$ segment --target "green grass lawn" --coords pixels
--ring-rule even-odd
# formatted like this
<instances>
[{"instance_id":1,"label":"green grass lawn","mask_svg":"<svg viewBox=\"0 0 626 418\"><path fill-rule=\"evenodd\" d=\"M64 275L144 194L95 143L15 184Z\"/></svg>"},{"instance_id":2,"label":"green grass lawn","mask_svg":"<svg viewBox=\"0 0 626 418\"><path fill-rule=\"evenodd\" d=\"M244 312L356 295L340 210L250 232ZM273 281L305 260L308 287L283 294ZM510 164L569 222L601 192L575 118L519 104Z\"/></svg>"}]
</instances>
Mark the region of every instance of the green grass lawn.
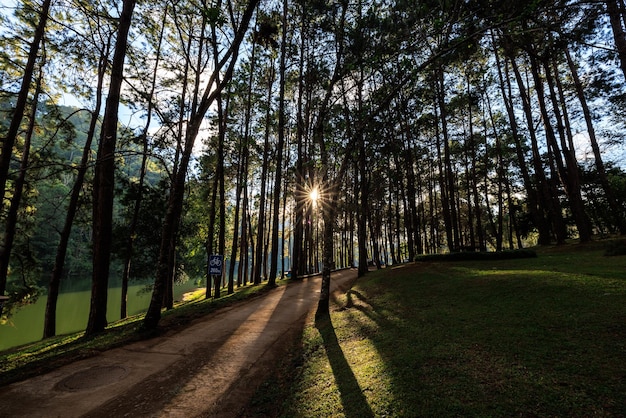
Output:
<instances>
[{"instance_id":1,"label":"green grass lawn","mask_svg":"<svg viewBox=\"0 0 626 418\"><path fill-rule=\"evenodd\" d=\"M579 417L602 416L626 416L626 256L604 257L601 246L595 245L539 249L537 258L515 260L417 263L373 272L358 281L349 293L337 301L330 318L306 329L302 339L276 375L262 386L249 413L295 417L336 417L401 416L463 417L558 416Z\"/></svg>"}]
</instances>

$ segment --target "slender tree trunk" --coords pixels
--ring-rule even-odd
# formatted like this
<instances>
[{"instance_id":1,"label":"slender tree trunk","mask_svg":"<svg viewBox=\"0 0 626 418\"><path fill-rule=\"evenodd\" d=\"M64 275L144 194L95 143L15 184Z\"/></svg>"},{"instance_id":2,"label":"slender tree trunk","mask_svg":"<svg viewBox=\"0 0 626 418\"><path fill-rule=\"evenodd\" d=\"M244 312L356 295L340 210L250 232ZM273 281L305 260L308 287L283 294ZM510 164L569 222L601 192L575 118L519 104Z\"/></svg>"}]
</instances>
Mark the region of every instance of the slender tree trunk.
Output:
<instances>
[{"instance_id":1,"label":"slender tree trunk","mask_svg":"<svg viewBox=\"0 0 626 418\"><path fill-rule=\"evenodd\" d=\"M357 228L359 260L358 267L358 277L365 275L368 271L367 233L367 216L369 205L369 179L367 175L367 162L364 139L361 136L359 143L359 177L359 203L357 213Z\"/></svg>"},{"instance_id":2,"label":"slender tree trunk","mask_svg":"<svg viewBox=\"0 0 626 418\"><path fill-rule=\"evenodd\" d=\"M233 235L230 258L231 261L229 265L228 280L229 286L228 290L231 294L234 290L234 275L237 256L237 252L239 245L239 221L241 210L241 197L242 185L244 180L243 169L243 145L240 141L238 148L238 156L237 179L235 198L236 201L235 206L234 218ZM241 284L240 275L237 280L239 287ZM240 264L243 258L243 254L240 254Z\"/></svg>"},{"instance_id":3,"label":"slender tree trunk","mask_svg":"<svg viewBox=\"0 0 626 418\"><path fill-rule=\"evenodd\" d=\"M255 269L255 264L257 261L255 257L255 251L256 247L255 244L255 240L253 228L252 217L250 211L248 211L248 222L247 220L248 228L249 243L250 245L248 251L249 251L250 261L250 268L246 271L246 276L251 284L254 282L253 277Z\"/></svg>"},{"instance_id":4,"label":"slender tree trunk","mask_svg":"<svg viewBox=\"0 0 626 418\"><path fill-rule=\"evenodd\" d=\"M277 274L278 257L279 225L279 214L281 195L282 178L283 152L285 136L285 85L287 33L287 29L288 1L283 0L282 31L280 53L279 76L279 94L278 117L278 142L276 150L276 172L273 205L273 213L270 268L269 279L269 285L274 287Z\"/></svg>"},{"instance_id":5,"label":"slender tree trunk","mask_svg":"<svg viewBox=\"0 0 626 418\"><path fill-rule=\"evenodd\" d=\"M438 104L440 109L441 125L441 132L443 137L444 159L444 180L446 184L448 207L449 212L448 217L450 223L446 226L447 234L451 240L448 244L451 252L458 251L460 244L458 218L455 197L455 187L454 174L452 166L449 135L447 123L447 111L445 101L444 71L440 68L437 75L439 76L438 83L439 90L438 99Z\"/></svg>"},{"instance_id":6,"label":"slender tree trunk","mask_svg":"<svg viewBox=\"0 0 626 418\"><path fill-rule=\"evenodd\" d=\"M238 282L245 286L247 283L247 277L249 257L248 252L248 211L247 184L244 184L243 190L242 213L242 220L241 229L242 233L240 247L240 262L238 272ZM244 160L243 164L244 166L243 171L245 177L248 171L247 154L247 146L244 151Z\"/></svg>"},{"instance_id":7,"label":"slender tree trunk","mask_svg":"<svg viewBox=\"0 0 626 418\"><path fill-rule=\"evenodd\" d=\"M537 182L538 194L538 204L541 204L540 208L545 212L549 220L551 221L556 238L557 244L563 244L567 235L566 228L562 215L560 205L556 199L556 196L551 192L542 162L535 130L529 96L514 57L511 55L510 60L517 82L528 127L529 136L531 141L532 156L532 160L535 171L534 174ZM545 245L546 241L540 241L540 244Z\"/></svg>"},{"instance_id":8,"label":"slender tree trunk","mask_svg":"<svg viewBox=\"0 0 626 418\"><path fill-rule=\"evenodd\" d=\"M354 269L355 257L354 242L355 220L355 215L354 211L350 211L349 216L349 245L348 250L349 266ZM351 194L350 199L353 208L356 203L356 190L355 193Z\"/></svg>"},{"instance_id":9,"label":"slender tree trunk","mask_svg":"<svg viewBox=\"0 0 626 418\"><path fill-rule=\"evenodd\" d=\"M530 175L520 137L517 121L511 100L512 95L511 92L512 89L508 71L505 72L506 78L504 77L500 61L500 57L496 45L495 38L492 33L492 41L494 45L494 54L498 72L500 89L507 112L508 117L515 146L518 164L526 192L529 211L534 224L539 233L539 245L548 245L551 241L549 224L546 220L540 208L538 193L534 186Z\"/></svg>"},{"instance_id":10,"label":"slender tree trunk","mask_svg":"<svg viewBox=\"0 0 626 418\"><path fill-rule=\"evenodd\" d=\"M549 58L545 58L543 62L543 66L545 70L545 77L548 85L553 112L555 116L557 131L559 135L561 147L560 148L553 130L551 126L543 97L539 101L546 128L547 136L548 140L552 147L557 165L560 180L567 195L574 220L578 229L580 242L589 242L592 237L592 231L590 219L585 212L585 210L580 189L580 179L578 166L573 149L568 149L568 145L566 139L566 132L568 120L566 113L561 114L559 103L555 89L555 81L552 75L549 62ZM540 79L537 67L533 74L536 79ZM540 90L544 90L538 88L538 95ZM563 109L564 113L568 109Z\"/></svg>"},{"instance_id":11,"label":"slender tree trunk","mask_svg":"<svg viewBox=\"0 0 626 418\"><path fill-rule=\"evenodd\" d=\"M320 318L329 315L330 293L330 288L331 268L333 261L333 235L334 231L333 226L336 213L336 202L335 191L331 192L330 187L326 186L327 192L332 196L326 204L322 206L322 212L324 220L323 237L323 254L322 283L320 297L315 317Z\"/></svg>"},{"instance_id":12,"label":"slender tree trunk","mask_svg":"<svg viewBox=\"0 0 626 418\"><path fill-rule=\"evenodd\" d=\"M219 231L217 243L217 250L218 254L225 258L225 190L224 167L224 145L227 126L229 102L227 98L225 105L221 92L218 92L216 97L218 118L218 131L217 164L213 188L209 224L209 235L207 238L207 258L213 253L213 238L215 229L216 201L219 192ZM221 284L224 274L222 269L222 276L215 279L214 288L214 298L219 298ZM219 66L219 52L217 42L213 42L213 46L214 64L216 68ZM217 39L216 27L212 24L212 40ZM210 296L209 286L207 281L207 287L206 298ZM216 83L220 85L220 75L218 74L216 78ZM228 292L232 293L232 286L229 286ZM234 263L233 259L230 263Z\"/></svg>"},{"instance_id":13,"label":"slender tree trunk","mask_svg":"<svg viewBox=\"0 0 626 418\"><path fill-rule=\"evenodd\" d=\"M468 179L471 191L470 196L468 196L468 203L473 200L473 205L475 213L476 231L477 246L480 251L486 251L486 243L482 221L483 214L478 187L478 154L476 141L474 132L474 128L472 106L471 99L468 103L469 121L469 135L471 159L471 175ZM472 239L471 246L476 248L476 243ZM468 75L468 96L470 85Z\"/></svg>"},{"instance_id":14,"label":"slender tree trunk","mask_svg":"<svg viewBox=\"0 0 626 418\"><path fill-rule=\"evenodd\" d=\"M416 202L417 198L415 184L415 175L414 168L413 149L410 130L406 123L403 123L405 132L405 140L403 153L404 155L405 169L407 184L407 191L406 189L408 203L407 210L407 219L404 220L407 224L408 244L408 252L410 260L414 260L416 255L416 239L419 235L419 226L417 220L417 213Z\"/></svg>"},{"instance_id":15,"label":"slender tree trunk","mask_svg":"<svg viewBox=\"0 0 626 418\"><path fill-rule=\"evenodd\" d=\"M269 189L266 195L267 197L266 208L265 229L263 251L263 270L262 274L263 280L268 280L268 263L270 259L269 255L270 241L273 229L272 219L273 221L273 199L269 199L270 196L273 196L273 192L275 187L275 177L272 172L271 167L269 167L269 177L268 181ZM274 159L271 150L269 158L271 162Z\"/></svg>"},{"instance_id":16,"label":"slender tree trunk","mask_svg":"<svg viewBox=\"0 0 626 418\"><path fill-rule=\"evenodd\" d=\"M148 101L147 118L141 136L143 142L142 159L140 170L140 175L137 187L137 197L134 203L133 214L129 226L129 230L126 245L126 251L122 276L121 291L120 318L123 319L127 317L127 296L131 265L134 249L134 243L139 216L143 198L143 192L147 167L148 155L148 131L152 120L153 100L161 55L160 51L168 13L166 5L163 15L156 54L156 60L152 76L150 90L148 97Z\"/></svg>"},{"instance_id":17,"label":"slender tree trunk","mask_svg":"<svg viewBox=\"0 0 626 418\"><path fill-rule=\"evenodd\" d=\"M263 158L260 195L259 212L257 232L256 261L253 278L255 284L261 283L263 267L266 264L263 255L263 251L266 221L266 186L269 169L269 148L271 117L271 107L275 74L274 66L273 62L271 62L268 77L267 109L266 113Z\"/></svg>"},{"instance_id":18,"label":"slender tree trunk","mask_svg":"<svg viewBox=\"0 0 626 418\"><path fill-rule=\"evenodd\" d=\"M497 184L498 193L497 194L497 227L495 232L496 234L496 251L502 251L504 239L504 217L505 213L504 208L504 187L507 180L505 172L506 169L504 165L503 148L501 140L501 136L497 130L496 126L496 122L488 94L486 92L485 97L487 105L486 107L491 125L493 135L495 139L496 162ZM486 127L485 125L485 137L487 136ZM486 126L486 117L484 121Z\"/></svg>"},{"instance_id":19,"label":"slender tree trunk","mask_svg":"<svg viewBox=\"0 0 626 418\"><path fill-rule=\"evenodd\" d=\"M304 140L308 117L309 107L304 105L306 92L305 87L305 70L306 37L302 35L299 49L300 53L298 67L298 72L299 76L298 83L297 112L297 129L296 134L297 148L295 178L295 207L292 257L291 278L295 280L304 273L305 256L303 243L304 235L304 230L305 192L304 187L305 175L304 170L306 157L305 153ZM306 6L303 2L302 6L301 25L301 32L305 34L308 30L307 23L308 16L306 10Z\"/></svg>"},{"instance_id":20,"label":"slender tree trunk","mask_svg":"<svg viewBox=\"0 0 626 418\"><path fill-rule=\"evenodd\" d=\"M118 112L123 75L124 62L127 48L128 36L131 24L135 0L123 0L123 8L120 16L114 56L112 63L108 97L107 97L98 154L95 167L93 221L93 272L90 311L85 335L91 335L103 331L108 323L106 318L108 285L112 238L112 226L115 176L115 157L117 134Z\"/></svg>"},{"instance_id":21,"label":"slender tree trunk","mask_svg":"<svg viewBox=\"0 0 626 418\"><path fill-rule=\"evenodd\" d=\"M393 204L392 206L393 198L393 182L391 176L389 177L388 190L389 194L388 198L387 211L387 222L389 226L393 225ZM399 262L396 254L394 242L394 237L392 232L392 228L388 228L388 234L389 248L391 256L392 264L398 264Z\"/></svg>"},{"instance_id":22,"label":"slender tree trunk","mask_svg":"<svg viewBox=\"0 0 626 418\"><path fill-rule=\"evenodd\" d=\"M438 169L438 177L440 189L440 198L442 206L442 212L448 248L450 252L455 251L454 246L453 231L450 207L450 194L448 188L449 184L446 179L447 179L446 171L444 167L444 160L441 143L441 135L438 124L436 124L436 130L435 134L436 142L437 159ZM437 94L438 98L442 94L437 86ZM438 99L438 106L441 107L441 99ZM439 117L443 120L443 114ZM444 136L444 143L447 138Z\"/></svg>"}]
</instances>

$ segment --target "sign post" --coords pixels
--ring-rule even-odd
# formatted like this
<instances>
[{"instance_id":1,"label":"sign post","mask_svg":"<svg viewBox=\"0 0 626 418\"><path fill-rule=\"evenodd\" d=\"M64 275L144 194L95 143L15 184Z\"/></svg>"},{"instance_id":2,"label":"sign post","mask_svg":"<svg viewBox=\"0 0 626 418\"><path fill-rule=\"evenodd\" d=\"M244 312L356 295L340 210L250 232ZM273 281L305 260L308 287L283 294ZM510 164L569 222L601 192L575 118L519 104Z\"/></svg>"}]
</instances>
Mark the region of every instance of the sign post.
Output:
<instances>
[{"instance_id":1,"label":"sign post","mask_svg":"<svg viewBox=\"0 0 626 418\"><path fill-rule=\"evenodd\" d=\"M217 276L221 277L223 272L223 255L210 255L209 258L209 275L212 276Z\"/></svg>"}]
</instances>

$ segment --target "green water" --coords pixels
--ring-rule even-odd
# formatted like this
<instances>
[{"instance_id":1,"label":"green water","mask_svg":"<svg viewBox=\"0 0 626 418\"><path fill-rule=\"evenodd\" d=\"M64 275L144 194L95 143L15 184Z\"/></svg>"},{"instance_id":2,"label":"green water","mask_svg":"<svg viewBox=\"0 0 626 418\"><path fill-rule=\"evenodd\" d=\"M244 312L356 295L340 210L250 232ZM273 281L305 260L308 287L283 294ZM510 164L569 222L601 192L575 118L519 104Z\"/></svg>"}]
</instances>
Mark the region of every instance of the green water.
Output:
<instances>
[{"instance_id":1,"label":"green water","mask_svg":"<svg viewBox=\"0 0 626 418\"><path fill-rule=\"evenodd\" d=\"M42 339L44 318L47 295L39 298L36 303L23 307L12 316L6 324L0 326L0 351L16 346L36 341ZM88 320L90 300L90 291L66 291L59 295L57 310L57 335L65 334L84 330ZM127 307L128 315L135 315L146 311L150 302L151 292L145 292L145 285L133 285L129 286ZM109 288L107 311L107 320L111 322L119 319L121 288ZM183 293L196 289L196 285L192 280L184 284L175 286L174 291L175 300L180 300Z\"/></svg>"}]
</instances>

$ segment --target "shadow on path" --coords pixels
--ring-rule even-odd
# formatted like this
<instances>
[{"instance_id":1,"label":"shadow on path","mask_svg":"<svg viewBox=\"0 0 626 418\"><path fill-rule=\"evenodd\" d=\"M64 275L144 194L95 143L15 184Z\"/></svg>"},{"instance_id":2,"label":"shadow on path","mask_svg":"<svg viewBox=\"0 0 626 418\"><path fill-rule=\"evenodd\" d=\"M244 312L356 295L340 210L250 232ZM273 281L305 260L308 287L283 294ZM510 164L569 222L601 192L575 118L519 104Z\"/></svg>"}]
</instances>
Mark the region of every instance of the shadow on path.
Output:
<instances>
[{"instance_id":1,"label":"shadow on path","mask_svg":"<svg viewBox=\"0 0 626 418\"><path fill-rule=\"evenodd\" d=\"M373 413L343 352L339 344L330 316L323 316L316 319L315 325L322 337L326 351L340 394L345 416L349 418L355 418L374 417Z\"/></svg>"}]
</instances>

